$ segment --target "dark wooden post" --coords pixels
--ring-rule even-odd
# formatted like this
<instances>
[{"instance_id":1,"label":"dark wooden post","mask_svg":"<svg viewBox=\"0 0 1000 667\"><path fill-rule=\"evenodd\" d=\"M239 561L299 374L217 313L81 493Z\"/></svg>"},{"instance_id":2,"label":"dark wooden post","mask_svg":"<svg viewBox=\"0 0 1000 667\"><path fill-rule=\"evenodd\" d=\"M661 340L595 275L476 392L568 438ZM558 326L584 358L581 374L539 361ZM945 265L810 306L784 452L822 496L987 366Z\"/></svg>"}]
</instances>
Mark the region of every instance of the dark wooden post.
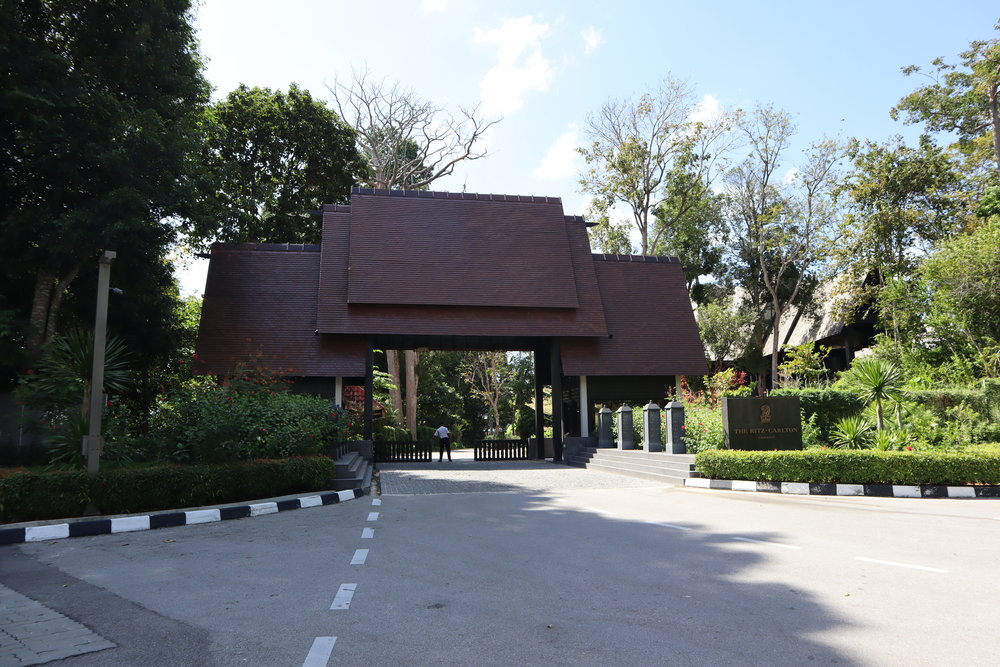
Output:
<instances>
[{"instance_id":1,"label":"dark wooden post","mask_svg":"<svg viewBox=\"0 0 1000 667\"><path fill-rule=\"evenodd\" d=\"M563 416L562 383L562 371L560 346L558 338L553 337L551 341L550 352L551 383L552 391L552 421L554 462L562 462L563 439L562 420Z\"/></svg>"},{"instance_id":2,"label":"dark wooden post","mask_svg":"<svg viewBox=\"0 0 1000 667\"><path fill-rule=\"evenodd\" d=\"M373 440L373 376L374 354L372 342L369 338L366 347L365 367L364 408L364 439L369 441Z\"/></svg>"},{"instance_id":3,"label":"dark wooden post","mask_svg":"<svg viewBox=\"0 0 1000 667\"><path fill-rule=\"evenodd\" d=\"M536 449L536 458L539 460L545 460L544 425L544 413L542 371L544 367L541 349L536 349L534 353L535 408L535 427Z\"/></svg>"}]
</instances>

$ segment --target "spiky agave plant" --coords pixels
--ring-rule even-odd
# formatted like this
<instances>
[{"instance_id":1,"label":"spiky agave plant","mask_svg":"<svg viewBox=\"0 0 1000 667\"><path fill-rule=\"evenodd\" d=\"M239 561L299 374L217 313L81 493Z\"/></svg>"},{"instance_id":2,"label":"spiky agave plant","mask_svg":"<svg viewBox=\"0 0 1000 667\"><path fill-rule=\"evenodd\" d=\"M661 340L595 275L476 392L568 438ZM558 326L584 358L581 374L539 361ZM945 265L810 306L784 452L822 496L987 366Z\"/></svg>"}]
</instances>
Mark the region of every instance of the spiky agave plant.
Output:
<instances>
[{"instance_id":1,"label":"spiky agave plant","mask_svg":"<svg viewBox=\"0 0 1000 667\"><path fill-rule=\"evenodd\" d=\"M871 430L871 425L861 417L855 416L840 419L834 426L832 433L832 442L836 446L848 449L863 449L868 447L868 437Z\"/></svg>"}]
</instances>

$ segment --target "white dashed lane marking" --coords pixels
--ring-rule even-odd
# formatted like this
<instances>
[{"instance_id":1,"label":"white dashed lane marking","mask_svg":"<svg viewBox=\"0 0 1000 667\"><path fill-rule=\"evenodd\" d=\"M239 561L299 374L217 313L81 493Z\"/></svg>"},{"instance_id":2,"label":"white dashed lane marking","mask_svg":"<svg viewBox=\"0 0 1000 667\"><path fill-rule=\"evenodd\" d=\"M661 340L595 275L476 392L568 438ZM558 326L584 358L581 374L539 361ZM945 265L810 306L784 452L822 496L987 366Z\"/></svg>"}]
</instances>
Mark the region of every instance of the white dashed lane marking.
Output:
<instances>
[{"instance_id":1,"label":"white dashed lane marking","mask_svg":"<svg viewBox=\"0 0 1000 667\"><path fill-rule=\"evenodd\" d=\"M890 566L912 569L936 573L948 573L948 570L924 566L877 559L862 557L856 557L855 559L859 561L867 562Z\"/></svg>"},{"instance_id":2,"label":"white dashed lane marking","mask_svg":"<svg viewBox=\"0 0 1000 667\"><path fill-rule=\"evenodd\" d=\"M330 607L331 610L348 610L357 587L357 583L350 583L341 585Z\"/></svg>"},{"instance_id":3,"label":"white dashed lane marking","mask_svg":"<svg viewBox=\"0 0 1000 667\"><path fill-rule=\"evenodd\" d=\"M374 529L369 527L363 528L361 539L370 539L374 537Z\"/></svg>"},{"instance_id":4,"label":"white dashed lane marking","mask_svg":"<svg viewBox=\"0 0 1000 667\"><path fill-rule=\"evenodd\" d=\"M366 559L368 555L369 551L368 549L357 549L351 561L351 565L361 565L365 564Z\"/></svg>"},{"instance_id":5,"label":"white dashed lane marking","mask_svg":"<svg viewBox=\"0 0 1000 667\"><path fill-rule=\"evenodd\" d=\"M370 521L377 521L379 517L379 512L369 512L367 520Z\"/></svg>"},{"instance_id":6,"label":"white dashed lane marking","mask_svg":"<svg viewBox=\"0 0 1000 667\"><path fill-rule=\"evenodd\" d=\"M380 498L374 498L371 504L374 506L380 506L382 502Z\"/></svg>"},{"instance_id":7,"label":"white dashed lane marking","mask_svg":"<svg viewBox=\"0 0 1000 667\"><path fill-rule=\"evenodd\" d=\"M766 545L795 550L801 550L800 546L791 545L772 542L742 537L734 537L731 538L736 541Z\"/></svg>"},{"instance_id":8,"label":"white dashed lane marking","mask_svg":"<svg viewBox=\"0 0 1000 667\"><path fill-rule=\"evenodd\" d=\"M328 663L337 637L316 637L302 667L326 667Z\"/></svg>"},{"instance_id":9,"label":"white dashed lane marking","mask_svg":"<svg viewBox=\"0 0 1000 667\"><path fill-rule=\"evenodd\" d=\"M673 529L677 530L686 531L692 530L692 528L685 526L674 524L659 522L648 521L647 524L652 525Z\"/></svg>"}]
</instances>

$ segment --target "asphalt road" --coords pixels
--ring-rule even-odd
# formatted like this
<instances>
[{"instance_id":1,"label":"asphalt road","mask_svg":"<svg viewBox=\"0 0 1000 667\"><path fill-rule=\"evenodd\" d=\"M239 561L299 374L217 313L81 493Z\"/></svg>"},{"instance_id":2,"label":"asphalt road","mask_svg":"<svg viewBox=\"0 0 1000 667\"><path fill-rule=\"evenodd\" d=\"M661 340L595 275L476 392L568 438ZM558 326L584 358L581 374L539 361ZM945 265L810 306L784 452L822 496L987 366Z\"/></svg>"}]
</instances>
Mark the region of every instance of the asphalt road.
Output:
<instances>
[{"instance_id":1,"label":"asphalt road","mask_svg":"<svg viewBox=\"0 0 1000 667\"><path fill-rule=\"evenodd\" d=\"M1000 501L794 497L660 487L636 480L547 464L474 466L457 462L383 471L397 494L222 523L0 547L0 583L80 622L119 646L52 664L89 665L607 665L831 664L889 665L994 664L1000 652L996 629L1000 543Z\"/></svg>"}]
</instances>

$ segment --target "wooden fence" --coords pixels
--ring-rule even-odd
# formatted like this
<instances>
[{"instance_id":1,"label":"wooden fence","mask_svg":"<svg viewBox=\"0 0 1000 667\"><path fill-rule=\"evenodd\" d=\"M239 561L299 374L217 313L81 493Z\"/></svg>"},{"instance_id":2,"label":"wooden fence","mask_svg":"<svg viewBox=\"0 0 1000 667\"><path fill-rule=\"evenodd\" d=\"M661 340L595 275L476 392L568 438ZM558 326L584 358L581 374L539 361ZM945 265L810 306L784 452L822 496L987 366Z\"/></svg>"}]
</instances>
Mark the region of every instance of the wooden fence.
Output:
<instances>
[{"instance_id":1,"label":"wooden fence","mask_svg":"<svg viewBox=\"0 0 1000 667\"><path fill-rule=\"evenodd\" d=\"M428 462L432 460L432 443L415 441L375 441L374 446L375 462Z\"/></svg>"},{"instance_id":2,"label":"wooden fence","mask_svg":"<svg viewBox=\"0 0 1000 667\"><path fill-rule=\"evenodd\" d=\"M527 440L479 440L474 443L474 457L476 461L524 460L529 459Z\"/></svg>"}]
</instances>

